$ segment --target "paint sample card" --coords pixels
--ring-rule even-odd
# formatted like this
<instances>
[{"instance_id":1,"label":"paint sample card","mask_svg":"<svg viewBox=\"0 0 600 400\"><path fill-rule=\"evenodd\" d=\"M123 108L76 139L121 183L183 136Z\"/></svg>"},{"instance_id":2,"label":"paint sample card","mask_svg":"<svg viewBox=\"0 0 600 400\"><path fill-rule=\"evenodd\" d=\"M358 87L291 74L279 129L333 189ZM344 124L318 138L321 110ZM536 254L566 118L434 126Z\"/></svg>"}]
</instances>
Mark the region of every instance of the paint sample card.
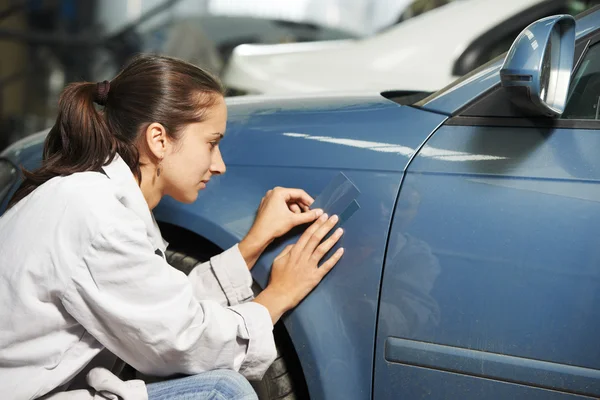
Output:
<instances>
[{"instance_id":1,"label":"paint sample card","mask_svg":"<svg viewBox=\"0 0 600 400\"><path fill-rule=\"evenodd\" d=\"M332 180L321 192L317 197L311 207L313 209L319 208L329 215L337 215L340 219L339 225L343 224L359 207L356 199L360 193L358 189L342 171L332 179Z\"/></svg>"},{"instance_id":2,"label":"paint sample card","mask_svg":"<svg viewBox=\"0 0 600 400\"><path fill-rule=\"evenodd\" d=\"M360 191L346 175L341 172L332 179L332 180L322 191L317 197L311 207L312 209L319 208L323 209L329 216L336 215L340 218L335 227L324 237L323 241L327 240L335 231L339 227L343 225L360 207L356 199L360 195ZM344 236L340 240L322 259L327 260L333 253L338 248L343 244Z\"/></svg>"},{"instance_id":3,"label":"paint sample card","mask_svg":"<svg viewBox=\"0 0 600 400\"><path fill-rule=\"evenodd\" d=\"M338 214L339 218L339 221L337 225L340 226L344 224L360 207L357 201L353 200L351 204L340 214Z\"/></svg>"},{"instance_id":4,"label":"paint sample card","mask_svg":"<svg viewBox=\"0 0 600 400\"><path fill-rule=\"evenodd\" d=\"M322 191L317 197L311 207L312 209L319 208L323 209L329 216L337 215L339 220L335 227L327 234L323 240L327 240L335 231L336 227L340 227L361 207L356 199L360 195L360 191L346 175L340 172ZM329 257L330 253L325 258Z\"/></svg>"}]
</instances>

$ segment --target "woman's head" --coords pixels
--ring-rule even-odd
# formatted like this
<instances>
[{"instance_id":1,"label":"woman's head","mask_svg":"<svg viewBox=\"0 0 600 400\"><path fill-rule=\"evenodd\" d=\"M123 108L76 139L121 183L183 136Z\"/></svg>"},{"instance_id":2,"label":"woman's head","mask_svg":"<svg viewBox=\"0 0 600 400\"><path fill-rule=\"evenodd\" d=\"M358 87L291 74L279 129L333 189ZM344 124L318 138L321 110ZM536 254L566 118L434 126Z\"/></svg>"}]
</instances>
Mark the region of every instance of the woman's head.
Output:
<instances>
[{"instance_id":1,"label":"woman's head","mask_svg":"<svg viewBox=\"0 0 600 400\"><path fill-rule=\"evenodd\" d=\"M57 119L46 140L42 167L32 172L25 171L25 181L10 203L15 203L44 182L54 177L85 171L97 171L119 154L130 168L143 188L151 187L184 202L194 201L203 184L211 175L222 173L226 170L217 144L225 129L227 113L221 84L215 77L192 65L172 58L152 55L143 55L135 58L110 82L97 83L81 82L70 84L61 95ZM103 104L99 110L94 103Z\"/></svg>"}]
</instances>

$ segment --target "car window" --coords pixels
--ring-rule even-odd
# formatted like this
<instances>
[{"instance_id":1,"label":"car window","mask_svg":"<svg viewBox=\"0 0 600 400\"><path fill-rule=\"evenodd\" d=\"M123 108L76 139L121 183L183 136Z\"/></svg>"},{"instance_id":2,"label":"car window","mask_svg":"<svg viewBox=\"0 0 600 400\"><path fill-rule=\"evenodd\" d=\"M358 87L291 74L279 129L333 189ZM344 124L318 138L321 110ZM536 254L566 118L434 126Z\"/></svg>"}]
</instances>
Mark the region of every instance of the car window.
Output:
<instances>
[{"instance_id":1,"label":"car window","mask_svg":"<svg viewBox=\"0 0 600 400\"><path fill-rule=\"evenodd\" d=\"M563 119L592 119L596 120L600 119L600 43L590 47L585 55L583 60L571 82L565 111L562 116Z\"/></svg>"}]
</instances>

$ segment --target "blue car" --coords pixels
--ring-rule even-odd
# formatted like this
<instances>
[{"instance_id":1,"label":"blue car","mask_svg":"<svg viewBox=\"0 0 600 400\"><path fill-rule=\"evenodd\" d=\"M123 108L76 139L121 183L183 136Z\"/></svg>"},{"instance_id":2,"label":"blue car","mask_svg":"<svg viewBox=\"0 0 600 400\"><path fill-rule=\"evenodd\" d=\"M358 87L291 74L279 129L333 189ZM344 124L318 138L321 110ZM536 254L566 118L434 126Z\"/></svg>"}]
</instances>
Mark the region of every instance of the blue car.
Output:
<instances>
[{"instance_id":1,"label":"blue car","mask_svg":"<svg viewBox=\"0 0 600 400\"><path fill-rule=\"evenodd\" d=\"M230 119L222 150L229 169L194 204L182 205L166 197L154 211L165 237L171 243L169 256L173 265L183 270L240 240L250 227L262 195L275 186L300 187L317 197L324 192L326 207L338 207L346 233L340 243L347 251L338 265L298 307L284 317L275 330L280 355L263 380L254 384L262 399L586 399L600 396L600 8L594 8L575 18L561 15L540 19L522 32L507 53L434 94L390 92L371 94L321 95L310 97L242 97L229 100ZM17 165L30 169L40 165L44 132L15 144L2 153L0 172L2 211L18 183ZM252 271L258 288L266 286L272 261L285 245L298 239L295 231L270 247Z\"/></svg>"}]
</instances>

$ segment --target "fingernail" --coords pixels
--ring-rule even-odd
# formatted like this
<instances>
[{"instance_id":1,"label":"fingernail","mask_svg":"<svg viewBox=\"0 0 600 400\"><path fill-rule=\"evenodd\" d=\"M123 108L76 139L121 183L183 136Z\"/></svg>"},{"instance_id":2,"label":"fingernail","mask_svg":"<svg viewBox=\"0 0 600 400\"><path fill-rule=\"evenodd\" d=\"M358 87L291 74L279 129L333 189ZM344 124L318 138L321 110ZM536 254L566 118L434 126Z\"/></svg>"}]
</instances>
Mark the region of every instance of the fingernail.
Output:
<instances>
[{"instance_id":1,"label":"fingernail","mask_svg":"<svg viewBox=\"0 0 600 400\"><path fill-rule=\"evenodd\" d=\"M319 217L323 214L323 210L319 209L315 210L315 213L317 217Z\"/></svg>"},{"instance_id":2,"label":"fingernail","mask_svg":"<svg viewBox=\"0 0 600 400\"><path fill-rule=\"evenodd\" d=\"M338 221L338 217L337 215L333 215L331 218L332 222L336 223Z\"/></svg>"},{"instance_id":3,"label":"fingernail","mask_svg":"<svg viewBox=\"0 0 600 400\"><path fill-rule=\"evenodd\" d=\"M320 218L321 221L326 221L328 219L328 215L327 214L323 214Z\"/></svg>"},{"instance_id":4,"label":"fingernail","mask_svg":"<svg viewBox=\"0 0 600 400\"><path fill-rule=\"evenodd\" d=\"M340 248L335 252L341 255L344 251L344 248Z\"/></svg>"},{"instance_id":5,"label":"fingernail","mask_svg":"<svg viewBox=\"0 0 600 400\"><path fill-rule=\"evenodd\" d=\"M341 236L343 234L343 230L342 228L338 228L335 233L336 235Z\"/></svg>"}]
</instances>

